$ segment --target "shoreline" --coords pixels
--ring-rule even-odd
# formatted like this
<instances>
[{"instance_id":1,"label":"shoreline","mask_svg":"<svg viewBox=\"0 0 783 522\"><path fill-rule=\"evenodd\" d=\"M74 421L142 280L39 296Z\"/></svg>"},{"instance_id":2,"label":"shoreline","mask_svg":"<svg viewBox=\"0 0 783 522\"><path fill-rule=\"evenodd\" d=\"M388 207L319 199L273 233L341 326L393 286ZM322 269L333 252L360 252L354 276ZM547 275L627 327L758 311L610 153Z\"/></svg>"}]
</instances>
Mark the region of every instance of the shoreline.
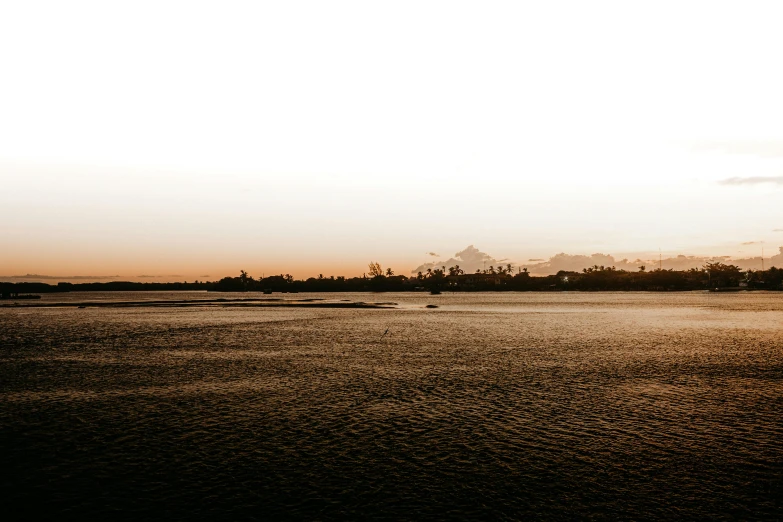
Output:
<instances>
[{"instance_id":1,"label":"shoreline","mask_svg":"<svg viewBox=\"0 0 783 522\"><path fill-rule=\"evenodd\" d=\"M214 307L228 308L235 307L280 308L342 308L365 309L385 309L392 308L396 303L335 302L323 302L319 299L285 300L280 298L260 299L251 298L243 299L232 299L220 298L216 299L173 300L104 302L86 301L82 302L30 303L15 303L1 304L0 308L49 308L53 307L62 308L181 308Z\"/></svg>"}]
</instances>

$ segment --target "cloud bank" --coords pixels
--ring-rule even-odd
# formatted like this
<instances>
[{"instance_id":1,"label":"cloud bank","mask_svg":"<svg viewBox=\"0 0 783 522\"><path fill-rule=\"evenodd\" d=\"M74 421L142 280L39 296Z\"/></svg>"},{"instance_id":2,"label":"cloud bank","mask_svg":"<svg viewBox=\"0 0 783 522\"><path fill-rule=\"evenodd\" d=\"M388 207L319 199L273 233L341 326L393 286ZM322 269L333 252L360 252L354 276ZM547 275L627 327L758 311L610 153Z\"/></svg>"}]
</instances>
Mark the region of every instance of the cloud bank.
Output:
<instances>
[{"instance_id":1,"label":"cloud bank","mask_svg":"<svg viewBox=\"0 0 783 522\"><path fill-rule=\"evenodd\" d=\"M657 269L659 265L659 259L638 259L630 260L626 258L618 259L611 255L598 253L589 256L560 253L543 262L532 264L526 264L520 265L535 275L550 275L562 271L578 271L595 265L608 267L613 266L618 270L637 271L642 264L649 270ZM679 255L671 257L666 257L660 260L660 266L665 270L687 270L693 268L700 268L708 262L717 261L734 264L745 270L751 269L757 270L762 268L761 256L742 258L734 258L730 256L696 256ZM764 258L764 265L767 269L772 266L783 267L783 246L778 254Z\"/></svg>"},{"instance_id":2,"label":"cloud bank","mask_svg":"<svg viewBox=\"0 0 783 522\"><path fill-rule=\"evenodd\" d=\"M506 260L499 260L486 253L481 251L472 245L463 250L454 254L454 256L444 261L436 261L423 264L413 269L411 273L415 275L419 272L426 272L427 269L432 269L439 268L443 266L450 267L457 265L467 273L471 273L477 270L482 270L491 266L497 266Z\"/></svg>"},{"instance_id":3,"label":"cloud bank","mask_svg":"<svg viewBox=\"0 0 783 522\"><path fill-rule=\"evenodd\" d=\"M596 253L589 255L579 255L559 253L546 260L533 258L526 263L511 263L514 267L525 268L533 275L543 276L555 274L560 271L572 271L579 272L586 268L597 266L614 267L619 270L636 271L643 265L649 270L657 269L659 265L665 270L685 270L703 267L706 263L717 261L734 264L745 270L759 270L762 266L761 256L738 258L727 256L704 256L680 255L667 257L660 259L633 259L623 258L619 259L610 254ZM458 264L467 274L492 266L505 265L507 260L499 260L471 245L447 260L427 263L415 268L411 273L425 272L429 268L450 267ZM779 253L764 259L764 268L774 266L783 268L783 247L779 247ZM759 242L748 242L745 244L754 244Z\"/></svg>"},{"instance_id":4,"label":"cloud bank","mask_svg":"<svg viewBox=\"0 0 783 522\"><path fill-rule=\"evenodd\" d=\"M742 185L749 185L768 184L783 185L783 176L752 176L750 177L733 177L722 180L719 183L723 185L737 186Z\"/></svg>"}]
</instances>

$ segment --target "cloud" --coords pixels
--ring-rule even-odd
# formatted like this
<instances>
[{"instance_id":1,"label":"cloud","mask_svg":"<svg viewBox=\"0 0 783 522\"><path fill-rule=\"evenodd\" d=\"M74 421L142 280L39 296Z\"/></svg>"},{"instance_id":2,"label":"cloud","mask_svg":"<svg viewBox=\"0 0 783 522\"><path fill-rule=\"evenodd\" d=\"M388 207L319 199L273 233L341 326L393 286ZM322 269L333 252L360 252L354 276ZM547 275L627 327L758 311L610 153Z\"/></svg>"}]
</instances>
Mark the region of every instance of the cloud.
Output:
<instances>
[{"instance_id":1,"label":"cloud","mask_svg":"<svg viewBox=\"0 0 783 522\"><path fill-rule=\"evenodd\" d=\"M740 154L753 155L763 157L783 157L783 142L777 141L753 141L731 142L708 141L697 143L691 147L693 151L716 151L728 154Z\"/></svg>"},{"instance_id":2,"label":"cloud","mask_svg":"<svg viewBox=\"0 0 783 522\"><path fill-rule=\"evenodd\" d=\"M551 275L561 271L581 272L585 268L596 266L614 267L619 270L638 271L640 266L644 265L648 271L659 268L659 259L618 259L609 254L597 253L590 255L578 255L559 253L546 260L536 258L532 259L526 264L521 264L519 268L525 268L533 275ZM725 263L734 264L745 270L751 269L756 270L761 268L761 257L735 258L731 256L696 256L679 254L661 259L660 264L664 270L688 270L692 268L701 269L706 263L719 261ZM467 274L480 269L506 264L471 245L448 260L426 263L414 269L411 273L425 272L429 268L451 267L458 264ZM773 256L764 258L764 265L767 269L772 266L783 267L783 247L779 247L779 253ZM761 242L747 242L752 244Z\"/></svg>"},{"instance_id":3,"label":"cloud","mask_svg":"<svg viewBox=\"0 0 783 522\"><path fill-rule=\"evenodd\" d=\"M580 271L585 268L591 267L596 265L609 267L614 266L618 269L629 270L638 270L639 265L649 263L638 260L632 262L627 259L617 260L613 256L600 253L596 253L589 256L585 255L574 255L563 253L559 253L545 261L543 260L530 264L524 264L523 267L528 269L531 274L538 275L547 275L554 274L560 271Z\"/></svg>"},{"instance_id":4,"label":"cloud","mask_svg":"<svg viewBox=\"0 0 783 522\"><path fill-rule=\"evenodd\" d=\"M730 263L736 265L745 270L750 269L756 270L761 269L761 256L754 257L748 258L731 259ZM773 266L780 268L783 267L783 247L779 247L779 253L772 256L764 258L764 267L767 269Z\"/></svg>"},{"instance_id":5,"label":"cloud","mask_svg":"<svg viewBox=\"0 0 783 522\"><path fill-rule=\"evenodd\" d=\"M774 232L783 232L783 228L778 228L771 230Z\"/></svg>"},{"instance_id":6,"label":"cloud","mask_svg":"<svg viewBox=\"0 0 783 522\"><path fill-rule=\"evenodd\" d=\"M748 241L746 242L742 242L741 245L748 245L759 244L762 242L758 241Z\"/></svg>"},{"instance_id":7,"label":"cloud","mask_svg":"<svg viewBox=\"0 0 783 522\"><path fill-rule=\"evenodd\" d=\"M578 271L595 265L608 267L613 266L619 270L636 271L643 264L649 271L659 267L659 259L638 259L631 261L626 258L617 260L613 255L597 253L589 256L560 253L543 262L521 265L534 275L548 275L555 274L559 271ZM700 268L708 262L713 261L718 261L738 265L742 270L752 269L756 270L761 268L761 257L735 258L728 256L694 256L679 255L660 259L660 265L665 270L687 270L693 268ZM783 247L779 247L780 252L774 256L765 257L765 268L772 266L783 267Z\"/></svg>"},{"instance_id":8,"label":"cloud","mask_svg":"<svg viewBox=\"0 0 783 522\"><path fill-rule=\"evenodd\" d=\"M783 185L783 176L752 176L750 177L732 177L719 181L720 184L733 186L742 185L753 185L769 183L779 185Z\"/></svg>"},{"instance_id":9,"label":"cloud","mask_svg":"<svg viewBox=\"0 0 783 522\"><path fill-rule=\"evenodd\" d=\"M433 257L440 257L439 254L432 252L428 252L427 255Z\"/></svg>"},{"instance_id":10,"label":"cloud","mask_svg":"<svg viewBox=\"0 0 783 522\"><path fill-rule=\"evenodd\" d=\"M488 254L483 252L471 245L447 260L425 263L413 269L411 273L415 274L419 272L424 272L428 269L438 268L442 266L450 267L457 265L468 274L482 269L501 264L501 261Z\"/></svg>"}]
</instances>

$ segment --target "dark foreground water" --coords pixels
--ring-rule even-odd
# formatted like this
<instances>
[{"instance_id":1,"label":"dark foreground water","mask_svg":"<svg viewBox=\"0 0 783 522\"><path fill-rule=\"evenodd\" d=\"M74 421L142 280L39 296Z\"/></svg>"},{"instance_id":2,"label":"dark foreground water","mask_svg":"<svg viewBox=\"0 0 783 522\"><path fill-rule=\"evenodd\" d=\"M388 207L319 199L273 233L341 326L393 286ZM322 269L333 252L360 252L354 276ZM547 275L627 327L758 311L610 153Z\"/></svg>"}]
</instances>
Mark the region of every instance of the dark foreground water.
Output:
<instances>
[{"instance_id":1,"label":"dark foreground water","mask_svg":"<svg viewBox=\"0 0 783 522\"><path fill-rule=\"evenodd\" d=\"M635 293L410 295L406 294L333 295L332 299L396 302L395 309L175 307L0 308L0 518L113 519L494 519L544 518L701 519L782 519L783 507L783 294ZM42 300L123 300L207 297L182 294L71 294Z\"/></svg>"}]
</instances>

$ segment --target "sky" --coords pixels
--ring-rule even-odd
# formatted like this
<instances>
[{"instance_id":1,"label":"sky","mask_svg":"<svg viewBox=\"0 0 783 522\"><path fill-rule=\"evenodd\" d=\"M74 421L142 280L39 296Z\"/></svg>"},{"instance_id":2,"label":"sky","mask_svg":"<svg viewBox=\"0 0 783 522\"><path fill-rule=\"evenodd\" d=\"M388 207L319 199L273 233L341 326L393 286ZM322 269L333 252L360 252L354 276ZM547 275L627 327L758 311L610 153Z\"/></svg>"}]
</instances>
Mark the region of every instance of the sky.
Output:
<instances>
[{"instance_id":1,"label":"sky","mask_svg":"<svg viewBox=\"0 0 783 522\"><path fill-rule=\"evenodd\" d=\"M742 258L777 254L783 243L783 78L779 65L783 5L779 2L365 2L33 2L5 2L0 19L0 276L35 275L152 280L214 279L246 270L252 274L362 275L371 259L404 275L427 263L450 259L470 246L518 265L564 253L571 256L607 255L634 260L682 255Z\"/></svg>"}]
</instances>

